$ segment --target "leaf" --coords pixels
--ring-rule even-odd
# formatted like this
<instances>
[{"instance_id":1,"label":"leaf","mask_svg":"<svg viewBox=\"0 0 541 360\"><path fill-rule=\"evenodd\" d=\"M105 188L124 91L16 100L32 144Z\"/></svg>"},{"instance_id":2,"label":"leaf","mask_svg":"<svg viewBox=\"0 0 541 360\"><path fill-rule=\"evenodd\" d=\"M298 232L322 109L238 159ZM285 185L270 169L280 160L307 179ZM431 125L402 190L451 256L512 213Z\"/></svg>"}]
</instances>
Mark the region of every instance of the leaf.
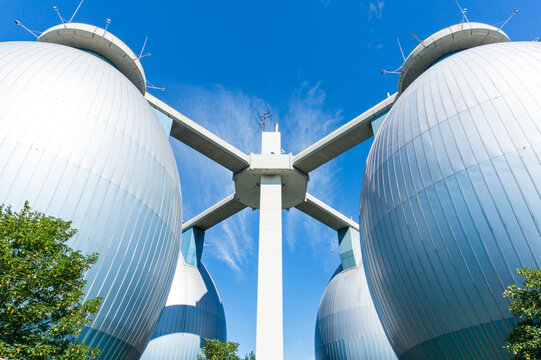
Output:
<instances>
[{"instance_id":1,"label":"leaf","mask_svg":"<svg viewBox=\"0 0 541 360\"><path fill-rule=\"evenodd\" d=\"M102 300L98 298L80 303L85 283L84 274L98 259L97 253L85 256L79 251L71 249L66 243L77 231L71 228L71 222L48 216L32 210L27 201L20 212L14 212L11 208L0 205L0 330L0 357L32 359L76 359L89 358L97 355L98 349L91 349L77 340L76 336L86 324L91 321L90 316L97 313Z\"/></svg>"}]
</instances>

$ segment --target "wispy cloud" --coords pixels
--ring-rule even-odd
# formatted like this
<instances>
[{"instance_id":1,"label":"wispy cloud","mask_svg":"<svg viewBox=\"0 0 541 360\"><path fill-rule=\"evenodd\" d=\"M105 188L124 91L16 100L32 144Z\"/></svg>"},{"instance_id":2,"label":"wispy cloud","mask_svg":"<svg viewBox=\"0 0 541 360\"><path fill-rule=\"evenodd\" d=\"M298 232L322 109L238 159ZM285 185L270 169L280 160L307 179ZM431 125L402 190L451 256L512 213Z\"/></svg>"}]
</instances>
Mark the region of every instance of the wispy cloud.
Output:
<instances>
[{"instance_id":1,"label":"wispy cloud","mask_svg":"<svg viewBox=\"0 0 541 360\"><path fill-rule=\"evenodd\" d=\"M336 128L337 124L342 120L341 110L334 111L326 109L325 105L326 93L321 87L321 82L311 85L304 81L299 87L291 96L284 118L283 143L288 144L287 152L297 153L329 133Z\"/></svg>"},{"instance_id":2,"label":"wispy cloud","mask_svg":"<svg viewBox=\"0 0 541 360\"><path fill-rule=\"evenodd\" d=\"M253 253L254 245L254 239L248 236L247 228L246 224L251 221L246 214L250 214L245 210L234 218L219 225L219 231L223 234L223 238L219 239L219 241L214 242L215 251L213 253L218 259L224 262L232 269L238 273L241 273L241 268L246 262L249 256Z\"/></svg>"},{"instance_id":3,"label":"wispy cloud","mask_svg":"<svg viewBox=\"0 0 541 360\"><path fill-rule=\"evenodd\" d=\"M381 18L383 14L384 4L385 6L384 1L380 0L376 0L376 2L370 2L369 5L369 9L368 20L372 20L374 17L379 18Z\"/></svg>"},{"instance_id":4,"label":"wispy cloud","mask_svg":"<svg viewBox=\"0 0 541 360\"><path fill-rule=\"evenodd\" d=\"M342 120L342 111L329 109L325 103L326 94L319 82L313 85L305 82L292 94L285 119L284 143L290 146L285 151L298 153L335 129ZM286 214L284 221L284 237L290 249L294 251L297 241L309 241L314 255L323 253L330 254L335 245L333 241L336 237L336 233L294 208ZM334 201L332 181L339 169L332 163L328 163L310 174L310 180L308 186L308 190L311 194L332 205ZM298 234L303 234L303 238L299 239Z\"/></svg>"},{"instance_id":5,"label":"wispy cloud","mask_svg":"<svg viewBox=\"0 0 541 360\"><path fill-rule=\"evenodd\" d=\"M257 117L256 111L264 107L262 100L254 96L250 96L240 91L232 91L219 86L209 89L205 89L198 87L186 86L179 89L180 97L176 105L178 109L190 118L246 153L258 152L259 146L260 131L256 121ZM177 141L173 141L172 145L177 159L183 192L183 219L188 220L235 191L231 172ZM257 224L251 210L247 209L206 232L206 238L213 246L206 249L205 253L222 261L239 274L243 265L253 253L255 240L250 235L256 233L252 227Z\"/></svg>"},{"instance_id":6,"label":"wispy cloud","mask_svg":"<svg viewBox=\"0 0 541 360\"><path fill-rule=\"evenodd\" d=\"M179 91L181 95L176 105L179 110L192 119L246 153L259 152L260 142L260 130L257 124L257 110L265 109L265 102L258 97L217 86L211 89L204 89L197 87L184 87ZM320 83L312 84L303 82L292 94L288 103L283 106L271 106L274 117L280 124L282 133L282 146L286 151L295 154L334 130L342 119L341 110L330 110L326 107L325 100L326 95ZM183 202L184 220L188 220L234 191L234 185L229 171L179 142L173 141L173 147L177 158L183 191ZM245 210L206 232L206 238L212 243L212 247L205 250L208 255L222 261L241 277L243 266L257 258L255 253L257 238L258 216L249 209ZM299 234L303 234L304 241L309 241L314 255L328 254L331 258L331 249L335 248L336 233L294 208L284 216L284 238L290 249L294 249ZM334 201L332 186L332 179L341 169L330 163L311 173L308 188L311 193L332 205ZM318 256L324 263L327 268L325 257Z\"/></svg>"}]
</instances>

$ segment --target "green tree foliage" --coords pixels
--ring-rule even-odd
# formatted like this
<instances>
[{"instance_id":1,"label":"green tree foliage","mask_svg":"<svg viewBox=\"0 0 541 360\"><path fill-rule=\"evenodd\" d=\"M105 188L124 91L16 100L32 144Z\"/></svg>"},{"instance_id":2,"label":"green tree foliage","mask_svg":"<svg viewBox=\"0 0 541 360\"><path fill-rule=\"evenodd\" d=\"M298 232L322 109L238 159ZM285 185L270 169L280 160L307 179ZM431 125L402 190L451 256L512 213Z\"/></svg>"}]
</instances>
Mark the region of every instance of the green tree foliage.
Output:
<instances>
[{"instance_id":1,"label":"green tree foliage","mask_svg":"<svg viewBox=\"0 0 541 360\"><path fill-rule=\"evenodd\" d=\"M241 360L241 359L237 354L239 344L232 342L221 342L220 340L206 339L204 341L204 345L201 350L203 355L197 355L197 360ZM250 352L243 360L255 360L255 356L253 352Z\"/></svg>"},{"instance_id":2,"label":"green tree foliage","mask_svg":"<svg viewBox=\"0 0 541 360\"><path fill-rule=\"evenodd\" d=\"M515 285L511 285L504 291L503 296L511 299L511 305L508 310L515 316L521 318L515 325L513 330L509 333L507 337L509 344L503 347L508 352L515 355L515 359L520 360L534 360L541 359L541 270L537 270L526 268L517 270L517 273L525 277L524 287L518 287Z\"/></svg>"},{"instance_id":3,"label":"green tree foliage","mask_svg":"<svg viewBox=\"0 0 541 360\"><path fill-rule=\"evenodd\" d=\"M97 253L86 257L79 251L74 251L65 242L77 232L71 228L71 223L33 211L26 202L24 208L19 212L13 212L10 207L0 206L0 357L35 360L48 359L60 359L64 360L85 359L96 356L98 349L92 349L76 340L76 337L90 320L90 315L97 313L102 300L98 298L81 303L85 281L83 275L97 260Z\"/></svg>"}]
</instances>

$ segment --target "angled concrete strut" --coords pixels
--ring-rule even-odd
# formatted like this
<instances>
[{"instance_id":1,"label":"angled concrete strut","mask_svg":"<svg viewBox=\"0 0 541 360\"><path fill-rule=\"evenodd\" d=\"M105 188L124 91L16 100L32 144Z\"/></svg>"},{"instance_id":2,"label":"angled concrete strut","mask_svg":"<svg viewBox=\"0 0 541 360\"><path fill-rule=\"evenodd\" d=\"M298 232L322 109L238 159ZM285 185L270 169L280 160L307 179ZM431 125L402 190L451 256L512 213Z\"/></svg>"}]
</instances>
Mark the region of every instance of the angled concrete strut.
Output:
<instances>
[{"instance_id":1,"label":"angled concrete strut","mask_svg":"<svg viewBox=\"0 0 541 360\"><path fill-rule=\"evenodd\" d=\"M145 97L152 107L171 118L173 122L170 135L176 139L191 147L195 150L215 161L221 165L235 173L240 171L249 165L249 159L247 155L222 139L150 94L146 92Z\"/></svg>"},{"instance_id":2,"label":"angled concrete strut","mask_svg":"<svg viewBox=\"0 0 541 360\"><path fill-rule=\"evenodd\" d=\"M388 111L396 101L397 95L392 95L359 116L296 155L282 154L280 135L277 128L272 132L262 132L262 154L245 154L217 136L148 93L144 96L153 107L173 120L170 135L232 171L235 185L235 192L183 224L183 253L187 261L197 262L201 255L205 230L210 228L245 208L260 209L257 314L256 355L259 360L283 360L283 308L282 265L282 209L296 208L337 231L342 265L343 269L361 265L359 224L307 193L308 173L374 135Z\"/></svg>"},{"instance_id":3,"label":"angled concrete strut","mask_svg":"<svg viewBox=\"0 0 541 360\"><path fill-rule=\"evenodd\" d=\"M308 174L310 172L364 141L370 138L374 135L371 122L377 116L391 108L397 99L397 94L393 94L387 98L336 130L294 156L293 165L301 171Z\"/></svg>"}]
</instances>

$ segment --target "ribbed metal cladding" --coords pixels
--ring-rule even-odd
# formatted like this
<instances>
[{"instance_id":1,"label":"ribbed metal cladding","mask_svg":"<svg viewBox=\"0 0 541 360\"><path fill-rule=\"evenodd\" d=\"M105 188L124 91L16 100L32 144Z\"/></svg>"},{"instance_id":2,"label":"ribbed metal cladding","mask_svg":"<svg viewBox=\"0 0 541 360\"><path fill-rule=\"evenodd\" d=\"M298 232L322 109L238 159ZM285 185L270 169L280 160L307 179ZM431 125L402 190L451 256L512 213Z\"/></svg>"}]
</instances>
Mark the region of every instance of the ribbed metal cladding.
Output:
<instances>
[{"instance_id":1,"label":"ribbed metal cladding","mask_svg":"<svg viewBox=\"0 0 541 360\"><path fill-rule=\"evenodd\" d=\"M0 203L20 209L26 199L34 209L72 222L78 233L68 244L88 254L99 252L99 260L86 275L85 298L104 297L101 309L80 337L85 343L102 348L100 359L137 359L149 340L165 303L178 257L181 234L181 199L179 179L174 157L166 136L158 120L138 89L111 65L91 54L65 46L45 43L9 42L0 44Z\"/></svg>"},{"instance_id":2,"label":"ribbed metal cladding","mask_svg":"<svg viewBox=\"0 0 541 360\"><path fill-rule=\"evenodd\" d=\"M315 335L315 355L317 360L346 360L353 359L376 360L397 360L396 356L391 347L382 327L372 300L369 291L363 267L355 267L342 271L340 265L335 274L329 283L321 300L317 317Z\"/></svg>"},{"instance_id":3,"label":"ribbed metal cladding","mask_svg":"<svg viewBox=\"0 0 541 360\"><path fill-rule=\"evenodd\" d=\"M222 303L213 281L203 264L199 263L198 267L184 264L183 256L180 256L170 293L168 297L167 302L155 331L149 344L142 355L141 360L195 360L205 338L221 340L225 342L227 338L225 316Z\"/></svg>"},{"instance_id":4,"label":"ribbed metal cladding","mask_svg":"<svg viewBox=\"0 0 541 360\"><path fill-rule=\"evenodd\" d=\"M368 158L361 197L361 226L365 267L378 312L392 345L400 359L505 359L509 356L502 350L507 332L515 321L506 309L510 303L501 296L506 286L519 282L515 269L526 266L541 268L541 44L529 42L486 45L459 52L435 64L412 83L394 105L377 136Z\"/></svg>"}]
</instances>

